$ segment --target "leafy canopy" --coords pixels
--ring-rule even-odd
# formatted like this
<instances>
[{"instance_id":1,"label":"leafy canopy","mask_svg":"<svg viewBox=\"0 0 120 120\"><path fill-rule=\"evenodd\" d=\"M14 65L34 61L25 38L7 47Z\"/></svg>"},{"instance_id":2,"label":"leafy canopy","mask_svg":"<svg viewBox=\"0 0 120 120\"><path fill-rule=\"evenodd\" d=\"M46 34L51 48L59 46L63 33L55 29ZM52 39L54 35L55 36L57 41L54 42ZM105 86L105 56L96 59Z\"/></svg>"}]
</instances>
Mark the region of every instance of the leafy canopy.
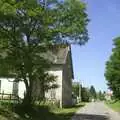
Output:
<instances>
[{"instance_id":1,"label":"leafy canopy","mask_svg":"<svg viewBox=\"0 0 120 120\"><path fill-rule=\"evenodd\" d=\"M114 96L119 99L120 99L120 66L119 68L120 64L120 37L118 37L113 40L114 44L114 48L112 50L112 54L109 59L106 63L106 67L105 76L108 83L109 88L113 91Z\"/></svg>"},{"instance_id":2,"label":"leafy canopy","mask_svg":"<svg viewBox=\"0 0 120 120\"><path fill-rule=\"evenodd\" d=\"M39 5L36 0L0 0L0 69L0 75L3 76L14 77L18 81L23 81L26 86L26 96L31 98L31 95L33 87L33 81L39 80L40 82L42 93L47 88L46 86L50 85L49 82L54 82L53 76L49 76L47 72L46 72L50 67L51 62L47 59L45 59L43 54L49 51L49 46L61 43L76 43L81 45L85 44L88 40L88 33L87 28L88 20L86 12L86 7L84 3L80 1L76 0L65 0L61 2L57 0L51 0L44 4L44 2L39 2Z\"/></svg>"}]
</instances>

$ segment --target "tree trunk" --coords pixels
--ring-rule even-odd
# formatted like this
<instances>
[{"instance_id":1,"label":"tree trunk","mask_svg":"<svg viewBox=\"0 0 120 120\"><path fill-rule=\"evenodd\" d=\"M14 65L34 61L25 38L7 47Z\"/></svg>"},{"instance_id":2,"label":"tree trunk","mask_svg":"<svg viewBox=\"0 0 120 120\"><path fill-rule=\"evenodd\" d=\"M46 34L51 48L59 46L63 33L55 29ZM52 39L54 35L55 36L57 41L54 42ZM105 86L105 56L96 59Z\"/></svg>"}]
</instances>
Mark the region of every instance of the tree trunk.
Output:
<instances>
[{"instance_id":1,"label":"tree trunk","mask_svg":"<svg viewBox=\"0 0 120 120\"><path fill-rule=\"evenodd\" d=\"M45 100L45 90L44 85L44 81L43 79L40 83L40 94L41 92L40 96L40 100L43 101Z\"/></svg>"},{"instance_id":2,"label":"tree trunk","mask_svg":"<svg viewBox=\"0 0 120 120\"><path fill-rule=\"evenodd\" d=\"M29 86L26 86L26 91L23 101L22 105L23 104L25 106L31 106L33 103L32 94L33 82L30 81L30 82Z\"/></svg>"},{"instance_id":3,"label":"tree trunk","mask_svg":"<svg viewBox=\"0 0 120 120\"><path fill-rule=\"evenodd\" d=\"M32 104L32 89L31 91L29 87L28 90L27 89L24 97L22 105L23 104L25 106L31 106Z\"/></svg>"}]
</instances>

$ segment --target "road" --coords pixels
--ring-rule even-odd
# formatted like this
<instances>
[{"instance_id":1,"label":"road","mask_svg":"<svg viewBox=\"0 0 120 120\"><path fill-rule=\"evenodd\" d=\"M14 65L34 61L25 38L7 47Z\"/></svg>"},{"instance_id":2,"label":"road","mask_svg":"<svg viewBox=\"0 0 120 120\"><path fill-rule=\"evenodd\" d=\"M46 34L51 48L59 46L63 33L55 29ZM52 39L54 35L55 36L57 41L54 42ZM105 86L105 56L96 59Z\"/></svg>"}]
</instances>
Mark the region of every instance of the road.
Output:
<instances>
[{"instance_id":1,"label":"road","mask_svg":"<svg viewBox=\"0 0 120 120\"><path fill-rule=\"evenodd\" d=\"M120 120L120 114L114 111L108 107L102 102L92 102L94 103L90 103L88 104L84 107L78 111L77 111L76 115L71 119L74 120Z\"/></svg>"}]
</instances>

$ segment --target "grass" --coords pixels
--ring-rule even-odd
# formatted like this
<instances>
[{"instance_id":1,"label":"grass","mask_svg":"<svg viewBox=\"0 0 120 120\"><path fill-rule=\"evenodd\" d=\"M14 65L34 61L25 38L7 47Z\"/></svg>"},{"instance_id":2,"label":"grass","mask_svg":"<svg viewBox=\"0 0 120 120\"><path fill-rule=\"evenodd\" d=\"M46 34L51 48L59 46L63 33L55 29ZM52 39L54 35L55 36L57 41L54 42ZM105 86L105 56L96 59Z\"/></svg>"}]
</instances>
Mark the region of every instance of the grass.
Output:
<instances>
[{"instance_id":1,"label":"grass","mask_svg":"<svg viewBox=\"0 0 120 120\"><path fill-rule=\"evenodd\" d=\"M19 107L14 111L16 112L12 112L10 109L1 108L0 106L0 120L70 120L70 119L79 108L84 106L85 104L86 103L83 103L79 104L70 108L65 108L61 109L59 108L55 108L53 109L46 106L36 106L32 108L25 108Z\"/></svg>"},{"instance_id":2,"label":"grass","mask_svg":"<svg viewBox=\"0 0 120 120\"><path fill-rule=\"evenodd\" d=\"M24 118L22 118L17 114L8 109L4 108L0 106L0 120L24 120Z\"/></svg>"},{"instance_id":3,"label":"grass","mask_svg":"<svg viewBox=\"0 0 120 120\"><path fill-rule=\"evenodd\" d=\"M118 112L120 112L120 101L113 101L111 102L106 102L107 105L114 110Z\"/></svg>"},{"instance_id":4,"label":"grass","mask_svg":"<svg viewBox=\"0 0 120 120\"><path fill-rule=\"evenodd\" d=\"M81 107L85 106L85 103L81 103L77 105L70 108L57 109L52 111L57 116L57 120L70 120L70 118L74 115L77 110ZM56 120L56 119L53 119L53 120ZM51 119L52 120L52 119Z\"/></svg>"}]
</instances>

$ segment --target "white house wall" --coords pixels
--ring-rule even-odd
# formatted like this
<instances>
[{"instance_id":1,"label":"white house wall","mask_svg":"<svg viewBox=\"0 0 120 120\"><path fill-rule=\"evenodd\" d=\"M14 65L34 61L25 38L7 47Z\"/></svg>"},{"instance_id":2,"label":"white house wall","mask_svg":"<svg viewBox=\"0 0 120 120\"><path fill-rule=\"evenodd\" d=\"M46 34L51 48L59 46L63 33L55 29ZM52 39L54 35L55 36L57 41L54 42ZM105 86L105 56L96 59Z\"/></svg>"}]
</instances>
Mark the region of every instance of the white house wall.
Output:
<instances>
[{"instance_id":1,"label":"white house wall","mask_svg":"<svg viewBox=\"0 0 120 120\"><path fill-rule=\"evenodd\" d=\"M49 73L55 75L53 76L57 76L56 84L58 85L58 89L57 87L55 91L56 95L56 99L60 101L60 104L62 104L62 73L63 75L62 69L60 70L61 69L57 70L56 69L54 70L50 70ZM15 79L9 79L11 78L8 79L4 78L0 78L1 82L1 88L0 92L3 92L4 90L4 93L12 94L13 92L13 82L11 82ZM18 87L18 95L20 98L24 98L24 94L26 89L25 88L25 84L23 82L19 82ZM46 97L49 98L50 94L48 93L50 92L46 93Z\"/></svg>"},{"instance_id":2,"label":"white house wall","mask_svg":"<svg viewBox=\"0 0 120 120\"><path fill-rule=\"evenodd\" d=\"M10 94L12 94L13 84L13 82L9 82L13 80L14 79L10 79L0 78L1 82L1 92L0 90L1 94L2 92Z\"/></svg>"},{"instance_id":3,"label":"white house wall","mask_svg":"<svg viewBox=\"0 0 120 120\"><path fill-rule=\"evenodd\" d=\"M1 88L0 92L2 93L3 92L7 94L12 94L13 92L13 82L11 82L15 79L9 79L11 78L8 79L4 78L0 78L1 82L1 84L0 88ZM18 89L18 95L20 98L24 98L24 96L25 86L23 82L19 82Z\"/></svg>"},{"instance_id":4,"label":"white house wall","mask_svg":"<svg viewBox=\"0 0 120 120\"><path fill-rule=\"evenodd\" d=\"M24 94L26 90L24 82L19 82L18 89L18 94L20 98L24 98Z\"/></svg>"},{"instance_id":5,"label":"white house wall","mask_svg":"<svg viewBox=\"0 0 120 120\"><path fill-rule=\"evenodd\" d=\"M58 70L52 71L53 70L49 71L49 73L55 75L53 76L57 76L56 85L57 83L58 87L55 92L56 92L56 99L62 101L62 70ZM49 93L46 93L46 97L49 97Z\"/></svg>"}]
</instances>

